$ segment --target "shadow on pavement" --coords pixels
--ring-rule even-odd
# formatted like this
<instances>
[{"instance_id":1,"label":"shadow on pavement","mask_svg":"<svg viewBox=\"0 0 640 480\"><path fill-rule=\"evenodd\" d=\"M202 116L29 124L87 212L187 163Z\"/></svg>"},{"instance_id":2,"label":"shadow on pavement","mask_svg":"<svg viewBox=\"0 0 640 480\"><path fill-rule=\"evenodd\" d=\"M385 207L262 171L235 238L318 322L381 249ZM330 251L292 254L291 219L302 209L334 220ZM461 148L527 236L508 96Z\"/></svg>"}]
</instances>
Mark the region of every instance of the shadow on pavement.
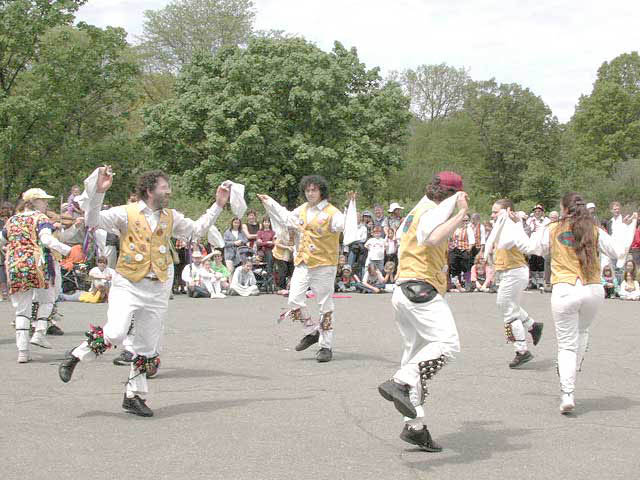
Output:
<instances>
[{"instance_id":1,"label":"shadow on pavement","mask_svg":"<svg viewBox=\"0 0 640 480\"><path fill-rule=\"evenodd\" d=\"M495 453L501 455L510 452L529 449L531 445L527 443L511 443L520 440L532 431L525 429L490 429L489 426L502 423L503 422L464 422L460 431L446 435L440 436L435 432L431 431L435 441L443 446L443 452L435 454L424 452L416 448L409 448L407 452L419 452L425 456L425 460L417 462L409 461L403 461L408 466L419 471L426 471L442 465L451 464L469 464L491 458Z\"/></svg>"},{"instance_id":2,"label":"shadow on pavement","mask_svg":"<svg viewBox=\"0 0 640 480\"><path fill-rule=\"evenodd\" d=\"M153 409L153 405L149 405L154 411L154 418L168 418L185 414L213 412L219 410L236 407L242 407L257 402L269 402L274 401L278 402L296 400L304 400L313 399L312 395L302 397L263 398L247 399L225 400L216 400L176 404ZM116 418L128 420L135 415L122 411L117 412L113 411L89 411L78 416L77 418L88 418L103 417ZM143 420L150 421L141 417L136 417Z\"/></svg>"},{"instance_id":3,"label":"shadow on pavement","mask_svg":"<svg viewBox=\"0 0 640 480\"><path fill-rule=\"evenodd\" d=\"M586 413L594 411L608 411L627 410L634 407L640 406L640 401L633 400L625 397L617 396L610 396L595 398L585 398L583 399L578 396L576 399L576 404L575 415L578 416L583 413Z\"/></svg>"},{"instance_id":4,"label":"shadow on pavement","mask_svg":"<svg viewBox=\"0 0 640 480\"><path fill-rule=\"evenodd\" d=\"M243 374L239 373L221 371L217 370L203 369L177 368L167 368L165 369L161 367L158 376L158 380L173 378L199 378L220 377L224 377L228 376L259 380L270 380L270 377Z\"/></svg>"},{"instance_id":5,"label":"shadow on pavement","mask_svg":"<svg viewBox=\"0 0 640 480\"><path fill-rule=\"evenodd\" d=\"M513 370L525 370L542 371L555 370L556 366L556 360L554 359L547 358L539 360L534 357L531 361Z\"/></svg>"}]
</instances>

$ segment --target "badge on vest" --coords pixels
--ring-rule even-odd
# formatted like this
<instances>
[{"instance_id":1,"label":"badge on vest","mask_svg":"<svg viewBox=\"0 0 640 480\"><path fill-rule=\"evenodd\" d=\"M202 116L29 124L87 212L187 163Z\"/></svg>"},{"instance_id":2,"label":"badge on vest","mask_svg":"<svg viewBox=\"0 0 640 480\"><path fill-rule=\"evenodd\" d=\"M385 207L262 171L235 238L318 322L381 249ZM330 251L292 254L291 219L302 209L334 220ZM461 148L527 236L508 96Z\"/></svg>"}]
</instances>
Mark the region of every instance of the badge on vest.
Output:
<instances>
[{"instance_id":1,"label":"badge on vest","mask_svg":"<svg viewBox=\"0 0 640 480\"><path fill-rule=\"evenodd\" d=\"M129 249L133 251L135 250L135 245L134 243L130 243L129 245Z\"/></svg>"},{"instance_id":2,"label":"badge on vest","mask_svg":"<svg viewBox=\"0 0 640 480\"><path fill-rule=\"evenodd\" d=\"M137 262L141 262L143 259L144 258L142 254L139 253L134 256L136 257L134 257Z\"/></svg>"},{"instance_id":3,"label":"badge on vest","mask_svg":"<svg viewBox=\"0 0 640 480\"><path fill-rule=\"evenodd\" d=\"M159 248L159 252L162 254L165 254L167 250L165 246L163 245L162 244Z\"/></svg>"}]
</instances>

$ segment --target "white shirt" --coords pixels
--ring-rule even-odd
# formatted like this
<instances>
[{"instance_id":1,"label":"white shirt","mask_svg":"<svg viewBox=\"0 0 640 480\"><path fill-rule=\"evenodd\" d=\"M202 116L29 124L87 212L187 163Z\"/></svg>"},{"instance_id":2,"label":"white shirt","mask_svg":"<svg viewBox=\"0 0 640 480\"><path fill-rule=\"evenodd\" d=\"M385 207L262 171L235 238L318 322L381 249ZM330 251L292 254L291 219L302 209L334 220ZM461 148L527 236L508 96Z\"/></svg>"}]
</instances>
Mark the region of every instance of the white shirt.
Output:
<instances>
[{"instance_id":1,"label":"white shirt","mask_svg":"<svg viewBox=\"0 0 640 480\"><path fill-rule=\"evenodd\" d=\"M384 260L385 248L386 242L384 238L377 238L373 237L366 241L365 246L368 250L368 260Z\"/></svg>"},{"instance_id":2,"label":"white shirt","mask_svg":"<svg viewBox=\"0 0 640 480\"><path fill-rule=\"evenodd\" d=\"M97 288L99 286L105 285L109 281L108 278L112 279L115 273L113 269L106 267L104 271L101 271L99 267L96 266L89 271L89 277L92 279L91 290L93 293Z\"/></svg>"},{"instance_id":3,"label":"white shirt","mask_svg":"<svg viewBox=\"0 0 640 480\"><path fill-rule=\"evenodd\" d=\"M301 214L302 210L306 203L298 207L291 212L282 206L278 204L275 200L271 199L265 206L269 213L275 215L281 223L285 224L286 227L300 228ZM344 230L345 216L342 212L338 211L333 215L330 227L330 232L340 232ZM328 205L328 200L321 200L317 205L307 208L307 222L311 222Z\"/></svg>"}]
</instances>

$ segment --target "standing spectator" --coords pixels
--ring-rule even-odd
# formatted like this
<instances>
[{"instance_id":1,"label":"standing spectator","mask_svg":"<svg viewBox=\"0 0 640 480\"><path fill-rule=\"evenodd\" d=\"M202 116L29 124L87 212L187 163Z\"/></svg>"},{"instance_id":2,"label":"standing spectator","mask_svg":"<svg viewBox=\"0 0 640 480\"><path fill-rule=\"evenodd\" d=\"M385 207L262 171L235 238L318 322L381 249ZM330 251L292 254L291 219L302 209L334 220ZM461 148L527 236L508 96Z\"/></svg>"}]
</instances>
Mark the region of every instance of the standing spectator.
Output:
<instances>
[{"instance_id":1,"label":"standing spectator","mask_svg":"<svg viewBox=\"0 0 640 480\"><path fill-rule=\"evenodd\" d=\"M390 261L397 265L398 258L397 254L398 250L398 241L395 237L395 229L389 228L387 237L385 240L385 264Z\"/></svg>"},{"instance_id":2,"label":"standing spectator","mask_svg":"<svg viewBox=\"0 0 640 480\"><path fill-rule=\"evenodd\" d=\"M231 221L230 227L224 232L223 239L225 243L224 250L224 254L225 262L231 275L235 267L240 264L242 260L246 258L248 240L242 228L242 222L238 217L234 217Z\"/></svg>"},{"instance_id":3,"label":"standing spectator","mask_svg":"<svg viewBox=\"0 0 640 480\"><path fill-rule=\"evenodd\" d=\"M450 272L455 291L462 289L464 291L464 285L470 281L469 275L471 264L471 249L475 242L473 231L469 225L469 215L465 214L462 225L456 228L452 236L449 253L449 258Z\"/></svg>"},{"instance_id":4,"label":"standing spectator","mask_svg":"<svg viewBox=\"0 0 640 480\"><path fill-rule=\"evenodd\" d=\"M347 262L351 265L353 271L361 271L364 262L362 257L366 257L366 250L364 245L368 238L369 234L367 227L363 220L363 214L359 214L358 219L357 240L348 245L349 249Z\"/></svg>"},{"instance_id":5,"label":"standing spectator","mask_svg":"<svg viewBox=\"0 0 640 480\"><path fill-rule=\"evenodd\" d=\"M379 271L383 269L384 263L386 243L385 239L383 237L383 228L377 224L373 229L373 235L365 244L365 248L368 251L366 265L373 263Z\"/></svg>"},{"instance_id":6,"label":"standing spectator","mask_svg":"<svg viewBox=\"0 0 640 480\"><path fill-rule=\"evenodd\" d=\"M279 290L278 294L282 294L288 290L288 282L294 270L293 259L295 236L295 231L292 229L287 229L282 237L276 237L274 247L272 253L275 261L276 281L277 286Z\"/></svg>"},{"instance_id":7,"label":"standing spectator","mask_svg":"<svg viewBox=\"0 0 640 480\"><path fill-rule=\"evenodd\" d=\"M80 187L77 185L72 185L70 194L67 200L66 210L67 214L75 218L82 216L84 216L84 213L77 202L75 201L75 197L79 196L81 193Z\"/></svg>"},{"instance_id":8,"label":"standing spectator","mask_svg":"<svg viewBox=\"0 0 640 480\"><path fill-rule=\"evenodd\" d=\"M367 229L367 239L371 237L372 235L373 225L374 227L373 217L370 211L366 210L362 212L362 221L366 227Z\"/></svg>"},{"instance_id":9,"label":"standing spectator","mask_svg":"<svg viewBox=\"0 0 640 480\"><path fill-rule=\"evenodd\" d=\"M586 207L588 211L594 220L596 224L596 225L600 226L601 222L598 217L596 213L596 206L594 203L590 202L591 203L587 203ZM551 213L550 216L551 218Z\"/></svg>"},{"instance_id":10,"label":"standing spectator","mask_svg":"<svg viewBox=\"0 0 640 480\"><path fill-rule=\"evenodd\" d=\"M382 237L384 238L386 233L385 233L388 226L388 220L384 213L382 206L377 203L374 207L374 212L373 223L374 227L378 226L382 228Z\"/></svg>"},{"instance_id":11,"label":"standing spectator","mask_svg":"<svg viewBox=\"0 0 640 480\"><path fill-rule=\"evenodd\" d=\"M403 219L402 212L404 208L394 201L390 206L388 212L392 214L388 218L387 222L388 230L392 230L396 231L402 223Z\"/></svg>"},{"instance_id":12,"label":"standing spectator","mask_svg":"<svg viewBox=\"0 0 640 480\"><path fill-rule=\"evenodd\" d=\"M261 255L266 263L268 273L273 273L273 248L275 244L275 233L271 227L271 222L269 216L264 216L262 222L261 226L256 235L256 244L258 253Z\"/></svg>"},{"instance_id":13,"label":"standing spectator","mask_svg":"<svg viewBox=\"0 0 640 480\"><path fill-rule=\"evenodd\" d=\"M544 270L545 262L544 257L536 255L530 255L529 258L530 280L530 288L535 289L544 289ZM548 218L544 216L544 208L541 204L537 204L534 208L531 216L527 220L526 224L531 235L540 230L550 223Z\"/></svg>"},{"instance_id":14,"label":"standing spectator","mask_svg":"<svg viewBox=\"0 0 640 480\"><path fill-rule=\"evenodd\" d=\"M257 220L257 214L255 210L249 210L247 213L247 223L242 225L242 230L244 234L248 241L248 247L253 250L256 250L255 245L257 238L257 233L260 227Z\"/></svg>"},{"instance_id":15,"label":"standing spectator","mask_svg":"<svg viewBox=\"0 0 640 480\"><path fill-rule=\"evenodd\" d=\"M242 262L242 266L235 270L233 276L229 290L229 295L252 296L259 294L256 278L252 270L253 265L251 259L246 259Z\"/></svg>"},{"instance_id":16,"label":"standing spectator","mask_svg":"<svg viewBox=\"0 0 640 480\"><path fill-rule=\"evenodd\" d=\"M622 300L640 300L640 287L638 282L630 271L626 271L624 275L624 279L619 289L619 295Z\"/></svg>"},{"instance_id":17,"label":"standing spectator","mask_svg":"<svg viewBox=\"0 0 640 480\"><path fill-rule=\"evenodd\" d=\"M633 260L636 265L640 265L640 223L636 228L633 240L630 249L630 253L632 256Z\"/></svg>"},{"instance_id":18,"label":"standing spectator","mask_svg":"<svg viewBox=\"0 0 640 480\"><path fill-rule=\"evenodd\" d=\"M480 213L474 213L471 217L471 224L470 226L473 230L473 235L475 241L471 249L471 261L473 261L484 246L486 242L486 231L484 226L481 221Z\"/></svg>"},{"instance_id":19,"label":"standing spectator","mask_svg":"<svg viewBox=\"0 0 640 480\"><path fill-rule=\"evenodd\" d=\"M619 285L610 265L605 265L602 271L601 282L604 288L605 292L605 298L614 298L619 296Z\"/></svg>"},{"instance_id":20,"label":"standing spectator","mask_svg":"<svg viewBox=\"0 0 640 480\"><path fill-rule=\"evenodd\" d=\"M177 239L175 241L175 251L178 255L179 263L174 265L174 281L172 287L172 294L186 294L186 283L182 279L182 271L189 262L186 244L183 240Z\"/></svg>"},{"instance_id":21,"label":"standing spectator","mask_svg":"<svg viewBox=\"0 0 640 480\"><path fill-rule=\"evenodd\" d=\"M621 203L615 201L610 204L610 208L612 216L606 223L606 229L610 236L618 235L618 230L626 228L623 216L621 213ZM601 259L601 265L607 262L611 264L619 284L622 284L624 270L623 265L619 264L617 258L608 258L602 254Z\"/></svg>"}]
</instances>

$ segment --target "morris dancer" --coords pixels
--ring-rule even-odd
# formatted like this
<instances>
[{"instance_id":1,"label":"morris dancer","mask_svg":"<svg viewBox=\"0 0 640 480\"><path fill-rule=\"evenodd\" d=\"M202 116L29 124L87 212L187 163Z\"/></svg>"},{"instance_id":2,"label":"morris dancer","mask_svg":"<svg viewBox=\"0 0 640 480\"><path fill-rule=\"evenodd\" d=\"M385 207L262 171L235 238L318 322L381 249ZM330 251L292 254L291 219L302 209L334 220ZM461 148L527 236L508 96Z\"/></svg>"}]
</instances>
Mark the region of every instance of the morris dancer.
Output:
<instances>
[{"instance_id":1,"label":"morris dancer","mask_svg":"<svg viewBox=\"0 0 640 480\"><path fill-rule=\"evenodd\" d=\"M144 398L148 390L147 381L147 365L153 365L168 307L168 302L173 280L173 263L168 243L172 237L189 238L202 236L215 221L229 198L229 189L221 184L216 193L216 202L196 221L186 218L180 213L167 207L171 191L168 175L160 171L145 172L139 179L137 189L140 200L136 203L100 211L105 193L110 187L113 179L110 167L100 167L86 180L83 205L87 226L102 228L120 237L120 254L109 294L108 320L104 328L94 327L87 333L88 340L75 348L59 367L59 376L64 383L69 381L78 362L94 359L113 345L121 345L128 333L132 316L135 315L135 331L132 348L134 355L122 405L125 410L140 416L149 417L153 415Z\"/></svg>"},{"instance_id":2,"label":"morris dancer","mask_svg":"<svg viewBox=\"0 0 640 480\"><path fill-rule=\"evenodd\" d=\"M555 322L558 345L557 364L561 390L560 413L565 414L573 412L575 405L574 395L577 372L581 370L582 363L588 346L590 327L596 316L599 306L604 302L604 289L600 282L600 253L616 260L623 259L632 240L636 225L624 229L627 233L612 237L597 226L589 212L582 197L576 193L567 193L561 200L562 213L560 221L547 226L537 235L532 236L529 243L530 247L529 253L540 255L551 254L551 280L553 287L551 300L552 314ZM626 225L635 224L636 220L635 216L623 219Z\"/></svg>"},{"instance_id":3,"label":"morris dancer","mask_svg":"<svg viewBox=\"0 0 640 480\"><path fill-rule=\"evenodd\" d=\"M438 452L443 449L433 440L424 420L424 402L429 381L459 349L459 338L452 313L444 297L447 289L447 261L448 239L468 214L467 194L463 192L462 178L457 173L445 171L437 174L426 188L426 194L407 216L398 230L400 236L399 261L396 284L392 299L396 322L404 341L404 350L400 367L391 379L378 386L379 393L387 400L393 402L396 408L405 418L404 428L400 435L402 440L429 452ZM459 211L452 215L456 205Z\"/></svg>"},{"instance_id":4,"label":"morris dancer","mask_svg":"<svg viewBox=\"0 0 640 480\"><path fill-rule=\"evenodd\" d=\"M26 363L31 360L30 343L45 348L52 348L46 337L48 319L52 311L55 298L55 277L53 260L49 250L55 250L67 256L71 248L55 239L52 234L53 226L48 217L43 213L47 210L48 200L54 198L41 189L33 188L23 192L24 209L8 219L2 232L2 240L7 243L6 250L6 263L9 291L12 303L16 311L15 327L16 331L16 343L18 351L18 363ZM35 333L29 342L32 311L36 317Z\"/></svg>"},{"instance_id":5,"label":"morris dancer","mask_svg":"<svg viewBox=\"0 0 640 480\"><path fill-rule=\"evenodd\" d=\"M529 282L529 269L527 261L522 251L527 251L526 238L515 236L510 239L505 239L509 233L517 225L505 216L504 220L510 224L503 226L504 237L494 254L494 267L500 276L500 281L497 294L496 302L503 319L507 341L514 344L515 357L509 364L509 368L517 368L531 360L534 356L529 352L526 337L527 330L531 335L534 346L539 343L543 329L543 323L534 321L525 310L521 307L522 295ZM497 221L501 211L514 211L514 206L510 199L500 199L492 205L492 220ZM491 246L488 245L486 257L490 254ZM518 225L522 225L521 220L517 219Z\"/></svg>"},{"instance_id":6,"label":"morris dancer","mask_svg":"<svg viewBox=\"0 0 640 480\"><path fill-rule=\"evenodd\" d=\"M318 342L320 347L316 357L318 362L328 362L332 360L334 303L332 297L339 253L340 232L344 231L345 215L328 202L328 184L322 176L312 175L303 177L299 185L301 193L305 195L307 202L290 212L267 195L258 195L274 224L291 227L298 231L299 239L296 255L294 259L295 268L291 279L288 300L289 310L280 317L303 322L304 335L294 349L301 352ZM309 287L314 294L319 306L320 317L312 317L306 306L306 294ZM355 199L355 194L350 195Z\"/></svg>"}]
</instances>

